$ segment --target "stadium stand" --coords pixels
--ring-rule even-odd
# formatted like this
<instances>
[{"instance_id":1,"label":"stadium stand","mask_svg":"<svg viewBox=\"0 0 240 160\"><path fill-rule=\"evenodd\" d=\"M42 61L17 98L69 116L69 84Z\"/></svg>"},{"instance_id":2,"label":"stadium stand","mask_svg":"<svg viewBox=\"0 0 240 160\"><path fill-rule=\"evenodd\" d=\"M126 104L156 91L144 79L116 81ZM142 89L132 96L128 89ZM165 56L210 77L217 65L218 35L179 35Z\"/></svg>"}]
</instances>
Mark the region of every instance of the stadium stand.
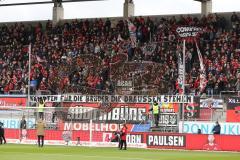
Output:
<instances>
[{"instance_id":1,"label":"stadium stand","mask_svg":"<svg viewBox=\"0 0 240 160\"><path fill-rule=\"evenodd\" d=\"M199 40L200 49L202 53L207 74L207 85L205 91L207 95L216 94L220 94L221 91L240 91L240 77L239 73L240 61L240 28L239 26L240 20L237 14L233 13L230 19L224 17L217 14L211 14L199 18L192 16L181 16L177 18L173 16L169 18L143 17L136 17L129 20L136 26L137 46L133 46L129 37L128 21L120 19L118 20L104 19L63 21L59 24L53 27L52 22L32 24L18 23L5 25L1 24L0 31L0 71L2 75L0 78L0 94L8 94L12 92L23 94L27 92L28 76L28 43L32 42L31 59L31 91L34 92L48 90L53 94L67 93L98 94L125 93L118 90L116 85L119 80L124 81L129 81L133 84L131 94L147 91L151 94L157 93L162 94L177 94L178 90L177 79L178 75L177 66L177 56L182 50L181 44L175 32L177 26L182 26L187 25L194 26L198 26L204 29L204 33L200 35ZM186 48L186 94L199 95L199 62L195 45L189 42Z\"/></svg>"}]
</instances>

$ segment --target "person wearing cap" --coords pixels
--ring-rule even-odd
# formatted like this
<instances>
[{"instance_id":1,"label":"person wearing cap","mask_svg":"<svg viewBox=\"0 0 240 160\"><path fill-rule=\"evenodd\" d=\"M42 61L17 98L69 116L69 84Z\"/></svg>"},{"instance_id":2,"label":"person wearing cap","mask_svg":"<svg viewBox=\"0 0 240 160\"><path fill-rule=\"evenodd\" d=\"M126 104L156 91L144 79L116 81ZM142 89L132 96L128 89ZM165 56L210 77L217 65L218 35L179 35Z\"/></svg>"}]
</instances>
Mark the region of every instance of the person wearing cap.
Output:
<instances>
[{"instance_id":1,"label":"person wearing cap","mask_svg":"<svg viewBox=\"0 0 240 160\"><path fill-rule=\"evenodd\" d=\"M221 130L221 127L218 121L216 121L216 125L214 126L212 130L213 134L220 134Z\"/></svg>"},{"instance_id":2,"label":"person wearing cap","mask_svg":"<svg viewBox=\"0 0 240 160\"><path fill-rule=\"evenodd\" d=\"M157 102L158 101L154 101L152 107L149 111L152 111L154 116L154 118L155 126L158 127L159 117L159 106Z\"/></svg>"}]
</instances>

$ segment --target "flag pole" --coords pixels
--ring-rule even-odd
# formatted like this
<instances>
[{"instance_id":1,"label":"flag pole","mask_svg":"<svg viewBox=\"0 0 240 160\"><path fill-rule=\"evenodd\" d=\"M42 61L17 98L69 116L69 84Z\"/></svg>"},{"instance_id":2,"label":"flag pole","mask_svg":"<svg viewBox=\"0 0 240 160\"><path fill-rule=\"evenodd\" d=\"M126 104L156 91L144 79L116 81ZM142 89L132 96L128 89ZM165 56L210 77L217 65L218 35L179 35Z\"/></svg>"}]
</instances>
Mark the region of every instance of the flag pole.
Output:
<instances>
[{"instance_id":1,"label":"flag pole","mask_svg":"<svg viewBox=\"0 0 240 160\"><path fill-rule=\"evenodd\" d=\"M186 41L184 38L183 43L183 85L182 90L183 88L182 94L185 95L185 64L186 50Z\"/></svg>"},{"instance_id":2,"label":"flag pole","mask_svg":"<svg viewBox=\"0 0 240 160\"><path fill-rule=\"evenodd\" d=\"M185 56L186 52L185 54L186 50L186 41L184 38L183 43L183 82L182 91L182 95L185 96L185 60L186 54ZM185 104L183 100L182 107L182 132L184 129L184 115L185 111L184 113L185 108Z\"/></svg>"},{"instance_id":3,"label":"flag pole","mask_svg":"<svg viewBox=\"0 0 240 160\"><path fill-rule=\"evenodd\" d=\"M28 72L28 96L27 107L31 106L30 105L30 79L31 65L31 44L30 42L28 49L28 55L29 59L28 70L29 74Z\"/></svg>"}]
</instances>

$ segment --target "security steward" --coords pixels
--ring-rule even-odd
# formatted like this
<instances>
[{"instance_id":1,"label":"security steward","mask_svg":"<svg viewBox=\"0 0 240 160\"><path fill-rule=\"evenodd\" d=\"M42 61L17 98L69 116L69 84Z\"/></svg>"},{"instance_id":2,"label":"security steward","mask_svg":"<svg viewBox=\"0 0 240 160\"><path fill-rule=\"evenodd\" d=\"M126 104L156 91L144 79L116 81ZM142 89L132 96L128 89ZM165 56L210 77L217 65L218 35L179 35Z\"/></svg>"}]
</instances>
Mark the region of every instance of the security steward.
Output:
<instances>
[{"instance_id":1,"label":"security steward","mask_svg":"<svg viewBox=\"0 0 240 160\"><path fill-rule=\"evenodd\" d=\"M39 118L43 120L44 118L44 110L45 104L42 98L41 97L38 104L38 108Z\"/></svg>"},{"instance_id":2,"label":"security steward","mask_svg":"<svg viewBox=\"0 0 240 160\"><path fill-rule=\"evenodd\" d=\"M152 107L149 111L153 111L154 118L155 126L158 127L159 117L159 106L157 102L155 101L154 100Z\"/></svg>"}]
</instances>

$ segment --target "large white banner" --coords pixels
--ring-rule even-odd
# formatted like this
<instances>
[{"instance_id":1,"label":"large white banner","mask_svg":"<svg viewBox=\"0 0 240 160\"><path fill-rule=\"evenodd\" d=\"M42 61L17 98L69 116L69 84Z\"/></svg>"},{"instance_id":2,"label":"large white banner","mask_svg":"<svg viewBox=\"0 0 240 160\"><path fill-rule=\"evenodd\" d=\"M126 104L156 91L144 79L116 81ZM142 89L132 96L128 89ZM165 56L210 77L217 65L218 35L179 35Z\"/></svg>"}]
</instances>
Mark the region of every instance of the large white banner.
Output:
<instances>
[{"instance_id":1,"label":"large white banner","mask_svg":"<svg viewBox=\"0 0 240 160\"><path fill-rule=\"evenodd\" d=\"M197 133L199 128L200 130L201 128L202 134L212 134L212 130L215 124L215 122L208 122L198 121L200 122L192 121L183 121L185 122L180 121L179 124L179 132L182 133ZM240 135L240 123L223 123L219 122L221 126L221 134L230 135Z\"/></svg>"},{"instance_id":2,"label":"large white banner","mask_svg":"<svg viewBox=\"0 0 240 160\"><path fill-rule=\"evenodd\" d=\"M200 108L205 108L218 109L222 109L223 107L223 102L224 104L223 99L216 99L210 98L212 99L200 99Z\"/></svg>"},{"instance_id":3,"label":"large white banner","mask_svg":"<svg viewBox=\"0 0 240 160\"><path fill-rule=\"evenodd\" d=\"M188 26L184 27L178 27L176 30L176 31L179 35L181 38L194 37L196 37L199 33L200 31L201 33L202 29L198 27L191 26Z\"/></svg>"},{"instance_id":4,"label":"large white banner","mask_svg":"<svg viewBox=\"0 0 240 160\"><path fill-rule=\"evenodd\" d=\"M97 95L43 95L39 96L31 95L30 98L30 102L38 102L41 97L46 102L75 102L92 103L96 103L100 102L105 103L153 103L153 101L155 101L165 103L193 103L193 96L172 95L149 96L145 95Z\"/></svg>"}]
</instances>

